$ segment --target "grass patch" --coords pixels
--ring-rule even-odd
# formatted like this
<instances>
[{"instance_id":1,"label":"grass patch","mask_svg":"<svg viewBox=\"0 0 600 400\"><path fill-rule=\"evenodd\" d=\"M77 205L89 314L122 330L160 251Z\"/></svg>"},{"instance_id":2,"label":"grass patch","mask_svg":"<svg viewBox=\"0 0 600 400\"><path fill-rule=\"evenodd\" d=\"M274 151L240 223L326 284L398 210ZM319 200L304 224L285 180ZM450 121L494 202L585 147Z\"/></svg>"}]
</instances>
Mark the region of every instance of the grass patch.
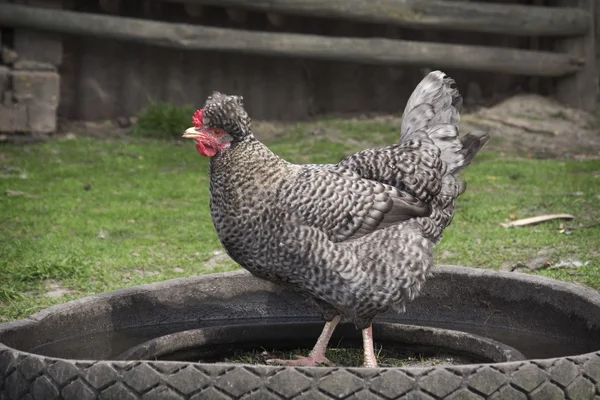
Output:
<instances>
[{"instance_id":1,"label":"grass patch","mask_svg":"<svg viewBox=\"0 0 600 400\"><path fill-rule=\"evenodd\" d=\"M149 106L140 112L137 116L137 122L132 131L135 136L162 139L181 137L185 129L189 128L192 124L191 117L196 110L189 105L181 106L163 102L152 102Z\"/></svg>"},{"instance_id":2,"label":"grass patch","mask_svg":"<svg viewBox=\"0 0 600 400\"><path fill-rule=\"evenodd\" d=\"M472 363L474 361L465 357L438 352L430 353L415 353L399 346L390 345L381 347L375 349L379 367L417 367L448 366ZM269 359L293 359L297 356L308 356L310 349L301 348L290 350L275 349L267 351L263 349L242 350L238 349L227 355L214 360L195 360L199 362L221 362L265 365ZM335 366L352 367L362 367L364 361L363 348L345 347L327 347L326 356Z\"/></svg>"},{"instance_id":3,"label":"grass patch","mask_svg":"<svg viewBox=\"0 0 600 400\"><path fill-rule=\"evenodd\" d=\"M208 198L207 160L198 156L193 149L164 141L134 139L130 141L99 141L88 138L69 141L55 141L36 146L2 148L3 161L0 167L0 320L22 317L43 307L73 298L142 283L221 270L235 269L236 265L221 265L208 269L203 266L220 247L208 213ZM73 290L73 295L57 299L44 296L49 280L58 281L62 287ZM24 193L17 196L6 196L7 191Z\"/></svg>"},{"instance_id":4,"label":"grass patch","mask_svg":"<svg viewBox=\"0 0 600 400\"><path fill-rule=\"evenodd\" d=\"M141 138L128 138L112 141L83 138L23 147L0 147L0 321L21 318L50 305L93 294L139 284L185 276L237 269L235 264L209 262L221 248L209 216L208 160L198 156L192 144ZM543 270L536 273L560 279L579 282L600 290L600 227L576 230L569 235L561 233L560 221L516 229L504 229L498 224L512 217L522 218L546 213L567 212L576 215L577 219L565 225L585 225L600 220L600 161L538 160L508 157L500 153L484 152L464 175L469 187L458 203L457 214L437 252L437 263L454 264L497 269L506 264L526 263L544 249L555 249L551 261L577 260L587 264L583 268ZM290 126L288 135L267 142L274 151L293 162L335 162L355 151L396 141L397 127L384 122L335 120ZM45 295L52 283L70 291L67 295L55 298ZM191 113L187 113L184 129L188 127Z\"/></svg>"}]
</instances>

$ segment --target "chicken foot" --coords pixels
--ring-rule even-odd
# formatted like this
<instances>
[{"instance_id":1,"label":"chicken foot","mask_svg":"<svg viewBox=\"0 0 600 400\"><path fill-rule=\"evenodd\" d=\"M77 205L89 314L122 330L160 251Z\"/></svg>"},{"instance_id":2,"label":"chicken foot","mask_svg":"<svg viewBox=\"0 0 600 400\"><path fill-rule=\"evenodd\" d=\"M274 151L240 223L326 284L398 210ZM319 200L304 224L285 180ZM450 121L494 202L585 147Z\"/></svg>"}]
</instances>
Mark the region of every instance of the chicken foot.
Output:
<instances>
[{"instance_id":1,"label":"chicken foot","mask_svg":"<svg viewBox=\"0 0 600 400\"><path fill-rule=\"evenodd\" d=\"M298 356L291 360L277 359L271 359L267 360L267 364L277 365L310 367L314 366L325 365L331 366L334 364L325 357L327 346L336 327L340 321L341 317L337 315L330 321L325 324L324 328L315 345L311 351L308 357ZM364 363L364 367L371 368L377 368L378 366L374 349L372 329L372 324L367 328L362 330Z\"/></svg>"},{"instance_id":2,"label":"chicken foot","mask_svg":"<svg viewBox=\"0 0 600 400\"><path fill-rule=\"evenodd\" d=\"M341 316L337 315L330 321L326 322L322 332L308 357L296 356L294 360L272 359L267 360L268 365L269 364L291 366L302 366L309 367L323 365L333 365L333 363L325 357L327 346L333 333L341 318Z\"/></svg>"}]
</instances>

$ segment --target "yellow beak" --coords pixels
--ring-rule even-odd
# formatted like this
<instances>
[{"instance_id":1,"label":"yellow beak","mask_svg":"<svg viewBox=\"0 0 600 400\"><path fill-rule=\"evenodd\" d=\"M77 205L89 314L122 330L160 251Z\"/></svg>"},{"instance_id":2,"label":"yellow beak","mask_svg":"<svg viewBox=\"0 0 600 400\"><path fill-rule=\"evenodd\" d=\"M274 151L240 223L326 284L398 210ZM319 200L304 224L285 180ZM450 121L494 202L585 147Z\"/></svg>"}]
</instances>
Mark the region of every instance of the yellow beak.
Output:
<instances>
[{"instance_id":1,"label":"yellow beak","mask_svg":"<svg viewBox=\"0 0 600 400\"><path fill-rule=\"evenodd\" d=\"M201 131L197 130L197 128L193 127L189 127L184 133L182 137L185 138L196 138L202 135Z\"/></svg>"}]
</instances>

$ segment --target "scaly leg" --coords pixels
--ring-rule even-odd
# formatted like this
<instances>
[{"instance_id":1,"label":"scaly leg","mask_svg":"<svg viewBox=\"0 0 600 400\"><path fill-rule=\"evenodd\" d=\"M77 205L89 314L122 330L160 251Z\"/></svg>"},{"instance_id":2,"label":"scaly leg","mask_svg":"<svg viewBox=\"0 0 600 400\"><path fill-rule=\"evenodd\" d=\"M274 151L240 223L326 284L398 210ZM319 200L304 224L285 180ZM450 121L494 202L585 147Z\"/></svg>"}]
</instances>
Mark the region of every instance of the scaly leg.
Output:
<instances>
[{"instance_id":1,"label":"scaly leg","mask_svg":"<svg viewBox=\"0 0 600 400\"><path fill-rule=\"evenodd\" d=\"M318 366L323 364L328 365L333 365L325 356L327 346L334 331L342 316L337 315L330 321L326 322L325 326L314 347L310 352L308 357L296 356L296 359L292 360L274 359L267 360L268 365L269 364L292 366Z\"/></svg>"},{"instance_id":2,"label":"scaly leg","mask_svg":"<svg viewBox=\"0 0 600 400\"><path fill-rule=\"evenodd\" d=\"M362 330L363 343L364 359L364 367L373 368L377 368L378 365L377 362L374 350L373 342L372 325L367 328Z\"/></svg>"}]
</instances>

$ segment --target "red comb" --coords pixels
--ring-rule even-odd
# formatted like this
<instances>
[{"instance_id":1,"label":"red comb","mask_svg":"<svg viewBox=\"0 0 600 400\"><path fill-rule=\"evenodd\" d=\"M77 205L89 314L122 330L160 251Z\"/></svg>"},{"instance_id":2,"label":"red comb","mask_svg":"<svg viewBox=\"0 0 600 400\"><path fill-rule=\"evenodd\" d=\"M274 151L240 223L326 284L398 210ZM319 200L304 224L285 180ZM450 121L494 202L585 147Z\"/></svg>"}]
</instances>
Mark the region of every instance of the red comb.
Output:
<instances>
[{"instance_id":1,"label":"red comb","mask_svg":"<svg viewBox=\"0 0 600 400\"><path fill-rule=\"evenodd\" d=\"M203 125L203 118L204 110L202 109L198 110L197 110L193 116L193 123L196 128L201 128Z\"/></svg>"}]
</instances>

